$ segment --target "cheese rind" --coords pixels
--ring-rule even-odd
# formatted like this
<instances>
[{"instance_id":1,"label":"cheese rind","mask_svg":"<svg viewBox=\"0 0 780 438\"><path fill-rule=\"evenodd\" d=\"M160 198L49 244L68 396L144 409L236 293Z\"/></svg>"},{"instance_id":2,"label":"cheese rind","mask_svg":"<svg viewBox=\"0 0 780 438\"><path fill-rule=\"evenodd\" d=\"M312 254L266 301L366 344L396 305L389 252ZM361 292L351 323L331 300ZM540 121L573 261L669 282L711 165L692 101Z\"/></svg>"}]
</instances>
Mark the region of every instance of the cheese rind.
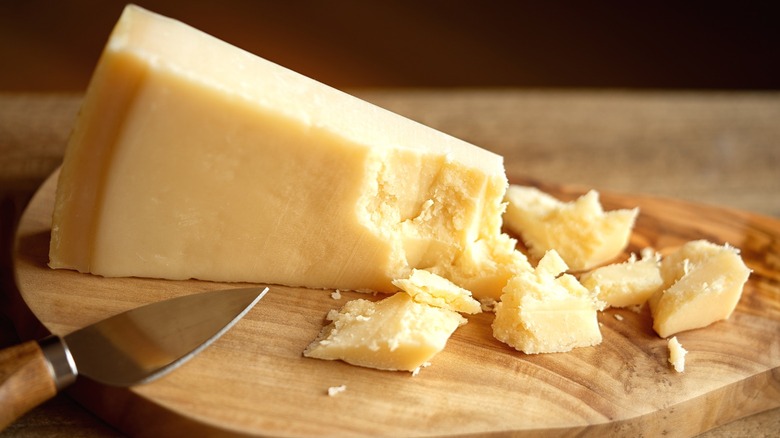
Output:
<instances>
[{"instance_id":1,"label":"cheese rind","mask_svg":"<svg viewBox=\"0 0 780 438\"><path fill-rule=\"evenodd\" d=\"M698 240L687 243L661 261L661 274L664 281L664 286L648 300L653 320L653 327L660 337L667 337L683 331L704 327L717 321L727 319L735 309L750 273L736 249L727 245L722 246L703 240Z\"/></svg>"},{"instance_id":2,"label":"cheese rind","mask_svg":"<svg viewBox=\"0 0 780 438\"><path fill-rule=\"evenodd\" d=\"M495 310L496 315L492 325L493 337L527 354L565 352L578 347L592 346L601 343L602 338L597 319L597 311L603 308L602 304L570 274L561 274L567 270L566 264L555 251L551 250L540 261L534 272L522 272L509 281Z\"/></svg>"},{"instance_id":3,"label":"cheese rind","mask_svg":"<svg viewBox=\"0 0 780 438\"><path fill-rule=\"evenodd\" d=\"M408 294L400 292L376 302L360 299L349 301L338 311L331 311L327 318L332 322L324 327L317 338L303 352L306 357L329 360L340 360L354 365L385 370L396 370L413 371L424 365L443 349L452 333L460 326L467 322L461 315L454 311L415 302Z\"/></svg>"},{"instance_id":4,"label":"cheese rind","mask_svg":"<svg viewBox=\"0 0 780 438\"><path fill-rule=\"evenodd\" d=\"M563 202L533 187L510 185L505 196L508 204L504 217L504 221L507 228L520 235L533 257L540 258L549 250L555 249L571 269L575 271L587 270L615 258L626 248L639 209L604 211L599 201L598 191L591 190L573 202Z\"/></svg>"},{"instance_id":5,"label":"cheese rind","mask_svg":"<svg viewBox=\"0 0 780 438\"><path fill-rule=\"evenodd\" d=\"M408 275L412 268L433 268L462 283L476 282L475 294L499 294L501 280L479 287L481 277L469 271L474 265L494 266L502 256L501 217L507 182L501 157L331 88L230 45L183 24L129 5L117 24L98 63L67 148L57 190L50 251L50 266L103 275L273 283L309 287L395 291L390 280ZM489 247L479 252L492 260L463 258L476 245ZM500 275L515 268L501 267L493 269Z\"/></svg>"}]
</instances>

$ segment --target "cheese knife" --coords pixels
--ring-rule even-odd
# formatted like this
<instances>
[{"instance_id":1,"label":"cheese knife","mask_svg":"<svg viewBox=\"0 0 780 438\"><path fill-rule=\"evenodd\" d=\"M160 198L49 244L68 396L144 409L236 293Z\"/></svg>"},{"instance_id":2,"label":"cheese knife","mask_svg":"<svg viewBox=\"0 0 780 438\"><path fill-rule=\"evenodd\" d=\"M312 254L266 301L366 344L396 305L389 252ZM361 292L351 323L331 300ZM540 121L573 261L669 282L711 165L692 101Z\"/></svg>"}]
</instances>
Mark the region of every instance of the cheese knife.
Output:
<instances>
[{"instance_id":1,"label":"cheese knife","mask_svg":"<svg viewBox=\"0 0 780 438\"><path fill-rule=\"evenodd\" d=\"M30 341L0 351L0 431L26 412L54 396L59 391L74 383L79 374L101 383L114 386L131 386L152 381L168 373L204 349L234 325L267 293L268 288L245 288L207 292L179 297L142 306L111 317L61 337L51 336L39 341Z\"/></svg>"}]
</instances>

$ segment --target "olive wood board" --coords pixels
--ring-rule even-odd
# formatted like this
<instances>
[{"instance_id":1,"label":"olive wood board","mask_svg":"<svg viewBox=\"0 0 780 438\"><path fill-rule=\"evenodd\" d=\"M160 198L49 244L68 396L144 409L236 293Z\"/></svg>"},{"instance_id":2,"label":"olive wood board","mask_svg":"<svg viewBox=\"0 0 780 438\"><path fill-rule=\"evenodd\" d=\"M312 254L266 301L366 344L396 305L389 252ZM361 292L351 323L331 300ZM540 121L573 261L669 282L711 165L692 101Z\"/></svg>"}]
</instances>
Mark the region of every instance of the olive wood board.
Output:
<instances>
[{"instance_id":1,"label":"olive wood board","mask_svg":"<svg viewBox=\"0 0 780 438\"><path fill-rule=\"evenodd\" d=\"M676 335L688 352L684 374L675 372L668 364L667 341L654 334L649 310L608 309L598 314L604 341L599 345L565 353L526 355L492 338L491 312L475 315L451 337L445 349L418 373L382 371L302 357L302 352L324 326L326 313L353 298L378 299L382 296L346 291L336 300L329 291L272 286L270 292L244 318L216 342L175 371L154 382L130 388L110 388L82 378L68 391L72 397L120 430L135 436L231 435L286 436L460 436L464 435L563 436L601 436L606 433L624 436L691 436L742 417L780 406L780 220L730 209L655 197L601 193L604 208L641 208L625 257L648 246L665 253L690 240L703 239L737 246L752 272L736 310L728 320ZM47 268L51 215L56 185L56 171L37 192L20 221L14 255L19 295L29 309L17 326L44 328L60 336L117 313L154 301L209 290L246 286L241 284L132 278L108 278ZM582 194L582 188L535 184L563 200ZM329 387L346 386L346 390L329 397ZM529 183L517 177L512 182Z\"/></svg>"}]
</instances>

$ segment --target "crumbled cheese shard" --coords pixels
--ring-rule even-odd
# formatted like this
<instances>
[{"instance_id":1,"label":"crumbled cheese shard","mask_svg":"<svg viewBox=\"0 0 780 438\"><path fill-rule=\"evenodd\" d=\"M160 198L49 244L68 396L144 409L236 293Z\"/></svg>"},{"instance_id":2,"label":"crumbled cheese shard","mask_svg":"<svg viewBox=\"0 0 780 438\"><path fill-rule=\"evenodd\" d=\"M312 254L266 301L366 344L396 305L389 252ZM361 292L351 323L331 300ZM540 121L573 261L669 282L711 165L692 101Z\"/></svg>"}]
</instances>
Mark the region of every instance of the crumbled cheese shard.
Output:
<instances>
[{"instance_id":1,"label":"crumbled cheese shard","mask_svg":"<svg viewBox=\"0 0 780 438\"><path fill-rule=\"evenodd\" d=\"M599 193L593 189L573 202L562 202L537 188L515 185L511 185L508 189L505 198L508 204L504 217L505 227L521 236L533 257L540 258L549 250L555 249L570 268L575 271L587 270L617 257L626 247L639 209L604 211L599 201Z\"/></svg>"},{"instance_id":2,"label":"crumbled cheese shard","mask_svg":"<svg viewBox=\"0 0 780 438\"><path fill-rule=\"evenodd\" d=\"M685 364L685 355L687 354L687 350L684 349L675 336L669 339L668 343L669 357L668 361L672 365L676 372L680 373L684 372Z\"/></svg>"},{"instance_id":3,"label":"crumbled cheese shard","mask_svg":"<svg viewBox=\"0 0 780 438\"><path fill-rule=\"evenodd\" d=\"M327 391L328 395L332 397L337 395L343 392L347 389L346 385L339 385L341 386L337 386L329 387Z\"/></svg>"},{"instance_id":4,"label":"crumbled cheese shard","mask_svg":"<svg viewBox=\"0 0 780 438\"><path fill-rule=\"evenodd\" d=\"M412 373L412 377L414 377L418 375L422 369L423 368L430 366L432 364L429 362L425 362L418 367L413 370Z\"/></svg>"},{"instance_id":5,"label":"crumbled cheese shard","mask_svg":"<svg viewBox=\"0 0 780 438\"><path fill-rule=\"evenodd\" d=\"M331 298L335 300L340 300L342 297L340 290L337 289L331 293Z\"/></svg>"},{"instance_id":6,"label":"crumbled cheese shard","mask_svg":"<svg viewBox=\"0 0 780 438\"><path fill-rule=\"evenodd\" d=\"M727 319L735 309L741 296L744 285L749 277L750 271L735 248L728 245L721 246L704 240L698 240L687 243L661 261L661 275L665 284L648 301L653 319L653 329L664 338L683 331L704 327L716 321Z\"/></svg>"},{"instance_id":7,"label":"crumbled cheese shard","mask_svg":"<svg viewBox=\"0 0 780 438\"><path fill-rule=\"evenodd\" d=\"M645 307L645 303L644 303L642 304L641 304L629 306L627 308L633 312L638 314L642 312Z\"/></svg>"},{"instance_id":8,"label":"crumbled cheese shard","mask_svg":"<svg viewBox=\"0 0 780 438\"><path fill-rule=\"evenodd\" d=\"M404 277L415 268L430 269L481 296L496 296L524 258L514 251L513 240L501 233L504 194L508 184L502 157L334 89L237 48L175 20L129 5L116 25L98 63L67 146L56 193L50 251L50 266L112 277L126 276L281 284L317 288L395 292L391 280Z\"/></svg>"},{"instance_id":9,"label":"crumbled cheese shard","mask_svg":"<svg viewBox=\"0 0 780 438\"><path fill-rule=\"evenodd\" d=\"M417 302L458 312L472 314L481 313L480 302L473 298L471 292L458 286L444 278L424 270L414 269L408 278L394 280L393 284L411 296L413 300Z\"/></svg>"},{"instance_id":10,"label":"crumbled cheese shard","mask_svg":"<svg viewBox=\"0 0 780 438\"><path fill-rule=\"evenodd\" d=\"M305 350L303 354L307 357L329 360L341 360L354 365L385 370L398 370L413 371L430 360L445 347L447 340L457 328L467 322L460 314L454 311L415 302L408 294L400 292L376 302L360 299L349 301L338 311L330 311L326 319L331 321Z\"/></svg>"},{"instance_id":11,"label":"crumbled cheese shard","mask_svg":"<svg viewBox=\"0 0 780 438\"><path fill-rule=\"evenodd\" d=\"M490 298L484 298L479 300L480 302L481 308L483 312L485 312L494 313L495 311L496 306L498 302L497 300Z\"/></svg>"},{"instance_id":12,"label":"crumbled cheese shard","mask_svg":"<svg viewBox=\"0 0 780 438\"><path fill-rule=\"evenodd\" d=\"M663 283L660 271L660 255L648 248L642 252L642 260L637 260L634 254L625 262L603 266L582 275L580 281L583 286L596 293L600 300L606 302L609 307L627 307L644 304L650 297L662 287Z\"/></svg>"},{"instance_id":13,"label":"crumbled cheese shard","mask_svg":"<svg viewBox=\"0 0 780 438\"><path fill-rule=\"evenodd\" d=\"M594 294L580 284L574 276L563 273L568 267L555 250L550 250L540 261L534 272L522 272L509 281L495 311L496 315L492 325L494 337L522 352L531 354L538 353L566 352L578 347L592 346L600 343L602 339L597 318L597 311L603 309L603 304L598 301Z\"/></svg>"},{"instance_id":14,"label":"crumbled cheese shard","mask_svg":"<svg viewBox=\"0 0 780 438\"><path fill-rule=\"evenodd\" d=\"M504 286L510 278L520 272L529 272L533 269L526 256L516 249L517 241L503 233L493 237L475 242L464 249L452 265L442 264L426 267L430 271L451 280L456 284L472 292L474 297L480 299L487 298L498 299Z\"/></svg>"}]
</instances>

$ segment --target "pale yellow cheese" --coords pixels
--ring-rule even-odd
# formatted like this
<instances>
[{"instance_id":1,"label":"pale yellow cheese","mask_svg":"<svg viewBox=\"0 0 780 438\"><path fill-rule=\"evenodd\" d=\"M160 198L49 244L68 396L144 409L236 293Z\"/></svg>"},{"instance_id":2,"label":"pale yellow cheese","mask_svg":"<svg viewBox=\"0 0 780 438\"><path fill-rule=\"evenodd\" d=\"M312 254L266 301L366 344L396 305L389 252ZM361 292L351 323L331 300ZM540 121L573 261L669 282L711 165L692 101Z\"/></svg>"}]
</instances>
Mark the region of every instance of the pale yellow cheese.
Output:
<instances>
[{"instance_id":1,"label":"pale yellow cheese","mask_svg":"<svg viewBox=\"0 0 780 438\"><path fill-rule=\"evenodd\" d=\"M337 386L329 387L327 391L328 396L333 397L343 392L347 389L346 385L341 385Z\"/></svg>"},{"instance_id":2,"label":"pale yellow cheese","mask_svg":"<svg viewBox=\"0 0 780 438\"><path fill-rule=\"evenodd\" d=\"M591 191L572 202L563 202L533 187L513 185L507 190L506 197L508 204L504 217L504 221L507 228L520 235L533 256L539 258L552 249L556 250L571 269L577 271L587 270L617 257L626 247L639 209L604 211L599 201L598 191Z\"/></svg>"},{"instance_id":3,"label":"pale yellow cheese","mask_svg":"<svg viewBox=\"0 0 780 438\"><path fill-rule=\"evenodd\" d=\"M668 362L672 365L676 372L680 373L684 372L685 366L685 357L688 352L682 346L676 337L671 337L668 342L669 357Z\"/></svg>"},{"instance_id":4,"label":"pale yellow cheese","mask_svg":"<svg viewBox=\"0 0 780 438\"><path fill-rule=\"evenodd\" d=\"M390 280L408 275L413 268L425 268L449 278L480 296L497 296L508 278L526 263L507 236L501 234L503 199L507 184L501 157L331 88L216 39L186 25L129 5L114 29L97 66L67 148L57 191L50 250L50 266L103 275L273 283L308 287L395 291Z\"/></svg>"},{"instance_id":5,"label":"pale yellow cheese","mask_svg":"<svg viewBox=\"0 0 780 438\"><path fill-rule=\"evenodd\" d=\"M625 307L642 305L656 292L663 286L660 270L660 256L651 249L642 252L642 257L639 261L634 254L625 262L603 266L582 275L580 279L581 284L596 294L599 300L604 302L610 307Z\"/></svg>"},{"instance_id":6,"label":"pale yellow cheese","mask_svg":"<svg viewBox=\"0 0 780 438\"><path fill-rule=\"evenodd\" d=\"M532 270L532 267L524 254L515 249L517 241L504 234L500 234L493 238L482 239L468 246L458 256L452 265L446 264L440 264L428 267L426 269L451 280L460 286L472 292L475 298L482 300L498 300L503 288L509 279L518 273Z\"/></svg>"},{"instance_id":7,"label":"pale yellow cheese","mask_svg":"<svg viewBox=\"0 0 780 438\"><path fill-rule=\"evenodd\" d=\"M571 274L561 274L567 270L567 266L555 250L550 250L540 261L534 272L522 272L511 279L506 286L500 302L496 306L492 330L495 338L525 353L541 353L566 352L578 347L592 346L601 343L602 338L597 319L597 311L604 307L589 290L584 287Z\"/></svg>"},{"instance_id":8,"label":"pale yellow cheese","mask_svg":"<svg viewBox=\"0 0 780 438\"><path fill-rule=\"evenodd\" d=\"M400 292L376 302L363 299L349 301L338 311L331 311L326 318L331 321L305 350L303 354L307 357L329 360L341 360L354 365L385 370L397 370L414 371L428 362L443 349L452 333L460 326L466 323L466 319L454 311L415 302L408 294Z\"/></svg>"},{"instance_id":9,"label":"pale yellow cheese","mask_svg":"<svg viewBox=\"0 0 780 438\"><path fill-rule=\"evenodd\" d=\"M458 286L447 279L427 271L414 269L408 278L394 280L393 284L411 296L413 300L417 302L458 312L473 314L482 312L480 302L474 299L471 292Z\"/></svg>"},{"instance_id":10,"label":"pale yellow cheese","mask_svg":"<svg viewBox=\"0 0 780 438\"><path fill-rule=\"evenodd\" d=\"M750 271L745 265L736 249L727 245L722 246L702 240L687 243L661 261L661 274L665 284L648 301L653 319L653 328L662 337L667 337L682 331L704 327L714 322L728 318L734 310L741 296L744 285L749 277Z\"/></svg>"}]
</instances>

